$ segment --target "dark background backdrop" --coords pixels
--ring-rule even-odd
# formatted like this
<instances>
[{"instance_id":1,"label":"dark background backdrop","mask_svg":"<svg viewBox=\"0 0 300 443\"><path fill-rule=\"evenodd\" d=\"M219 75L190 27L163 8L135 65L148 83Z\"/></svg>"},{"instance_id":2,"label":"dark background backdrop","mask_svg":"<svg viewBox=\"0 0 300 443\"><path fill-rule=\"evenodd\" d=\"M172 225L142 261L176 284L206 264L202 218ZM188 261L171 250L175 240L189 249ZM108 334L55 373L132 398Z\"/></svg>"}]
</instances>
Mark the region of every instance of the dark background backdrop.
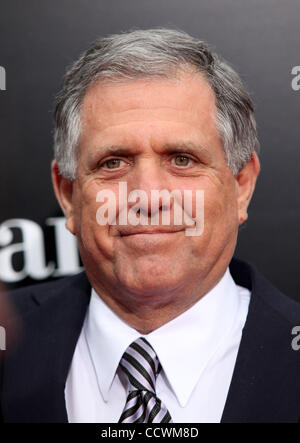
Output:
<instances>
[{"instance_id":1,"label":"dark background backdrop","mask_svg":"<svg viewBox=\"0 0 300 443\"><path fill-rule=\"evenodd\" d=\"M46 261L57 258L52 234L44 223L47 218L61 215L50 184L50 162L52 158L52 104L66 67L98 36L139 27L141 28L167 26L182 29L210 43L216 51L228 59L238 71L247 84L256 105L257 123L262 150L260 155L262 170L249 212L249 219L240 233L236 256L254 263L260 271L290 297L300 300L299 283L300 227L299 188L299 148L300 91L293 91L291 71L294 66L300 65L300 0L0 0L0 65L6 69L6 91L0 91L0 224L12 218L34 220L43 229L46 241ZM9 288L39 281L28 277L19 281L7 281L2 253L2 278ZM14 254L12 266L20 270L24 264L22 253ZM13 228L12 243L22 241L22 234ZM0 267L1 267L1 254L6 246L4 236L0 245Z\"/></svg>"}]
</instances>

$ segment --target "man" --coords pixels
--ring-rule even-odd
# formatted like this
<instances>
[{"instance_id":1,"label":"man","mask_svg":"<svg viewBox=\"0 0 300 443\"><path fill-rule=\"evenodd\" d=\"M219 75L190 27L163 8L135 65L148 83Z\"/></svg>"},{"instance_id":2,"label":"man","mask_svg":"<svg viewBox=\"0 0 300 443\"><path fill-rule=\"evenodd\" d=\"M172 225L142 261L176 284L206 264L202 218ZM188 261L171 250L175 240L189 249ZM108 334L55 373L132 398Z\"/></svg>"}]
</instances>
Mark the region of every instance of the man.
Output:
<instances>
[{"instance_id":1,"label":"man","mask_svg":"<svg viewBox=\"0 0 300 443\"><path fill-rule=\"evenodd\" d=\"M239 227L247 218L247 211L259 172L258 144L252 103L238 75L202 42L180 31L161 29L131 32L97 40L67 72L55 111L55 159L51 165L55 192L66 219L66 228L77 237L85 273L55 282L17 291L11 295L22 320L22 334L17 345L6 351L2 372L1 403L3 422L147 422L160 423L183 422L296 422L300 420L300 354L292 349L292 328L300 322L300 306L280 293L250 265L233 259ZM163 191L172 196L167 200Z\"/></svg>"}]
</instances>

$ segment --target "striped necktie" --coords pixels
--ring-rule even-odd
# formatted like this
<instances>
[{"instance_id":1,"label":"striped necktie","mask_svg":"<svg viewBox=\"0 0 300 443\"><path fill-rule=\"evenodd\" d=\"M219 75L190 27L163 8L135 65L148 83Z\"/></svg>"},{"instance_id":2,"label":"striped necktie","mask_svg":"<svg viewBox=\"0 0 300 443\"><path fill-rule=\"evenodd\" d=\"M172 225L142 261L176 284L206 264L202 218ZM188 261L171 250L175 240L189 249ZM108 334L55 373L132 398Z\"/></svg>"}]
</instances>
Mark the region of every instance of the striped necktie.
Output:
<instances>
[{"instance_id":1,"label":"striped necktie","mask_svg":"<svg viewBox=\"0 0 300 443\"><path fill-rule=\"evenodd\" d=\"M129 389L126 403L118 423L169 423L173 421L166 407L156 395L155 388L157 375L161 369L161 365L155 352L151 345L141 336L129 346L125 352L120 362L120 366L127 378Z\"/></svg>"}]
</instances>

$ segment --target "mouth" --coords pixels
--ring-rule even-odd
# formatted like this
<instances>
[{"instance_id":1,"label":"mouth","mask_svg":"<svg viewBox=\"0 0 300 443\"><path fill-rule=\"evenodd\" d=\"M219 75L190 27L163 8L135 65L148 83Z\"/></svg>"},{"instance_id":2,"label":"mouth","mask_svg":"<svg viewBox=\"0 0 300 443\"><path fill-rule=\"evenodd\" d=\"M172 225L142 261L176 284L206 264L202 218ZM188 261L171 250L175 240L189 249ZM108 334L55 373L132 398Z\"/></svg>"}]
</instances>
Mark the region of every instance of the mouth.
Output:
<instances>
[{"instance_id":1,"label":"mouth","mask_svg":"<svg viewBox=\"0 0 300 443\"><path fill-rule=\"evenodd\" d=\"M184 228L180 227L176 228L176 227L165 229L161 227L157 227L156 229L152 227L148 228L144 228L138 229L123 229L119 231L121 237L126 237L138 235L147 235L172 234L177 233L183 231Z\"/></svg>"}]
</instances>

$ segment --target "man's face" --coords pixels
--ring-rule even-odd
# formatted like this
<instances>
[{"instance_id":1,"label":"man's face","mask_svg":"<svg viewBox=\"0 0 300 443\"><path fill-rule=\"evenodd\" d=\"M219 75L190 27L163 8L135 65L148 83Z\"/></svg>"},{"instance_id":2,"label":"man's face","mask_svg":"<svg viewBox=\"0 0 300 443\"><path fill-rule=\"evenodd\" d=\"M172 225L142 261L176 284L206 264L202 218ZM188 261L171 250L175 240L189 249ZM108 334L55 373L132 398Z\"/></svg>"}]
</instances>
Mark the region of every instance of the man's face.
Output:
<instances>
[{"instance_id":1,"label":"man's face","mask_svg":"<svg viewBox=\"0 0 300 443\"><path fill-rule=\"evenodd\" d=\"M136 294L170 293L174 291L189 290L211 275L216 279L221 277L234 252L238 227L243 214L239 202L239 185L226 163L221 140L216 127L216 109L214 93L205 79L200 74L182 73L173 79L146 79L116 83L96 83L89 89L84 99L82 110L82 130L78 154L78 166L77 177L72 187L71 205L67 213L67 227L77 236L82 259L92 284L97 279L105 287L115 287ZM183 196L184 190L204 190L204 232L198 236L187 236L184 223L180 226L155 226L161 232L147 232L139 226L99 225L95 217L100 204L95 200L100 190L111 190L118 196L119 182L126 182L128 195L133 190L144 190L150 196L152 190L180 190Z\"/></svg>"}]
</instances>

